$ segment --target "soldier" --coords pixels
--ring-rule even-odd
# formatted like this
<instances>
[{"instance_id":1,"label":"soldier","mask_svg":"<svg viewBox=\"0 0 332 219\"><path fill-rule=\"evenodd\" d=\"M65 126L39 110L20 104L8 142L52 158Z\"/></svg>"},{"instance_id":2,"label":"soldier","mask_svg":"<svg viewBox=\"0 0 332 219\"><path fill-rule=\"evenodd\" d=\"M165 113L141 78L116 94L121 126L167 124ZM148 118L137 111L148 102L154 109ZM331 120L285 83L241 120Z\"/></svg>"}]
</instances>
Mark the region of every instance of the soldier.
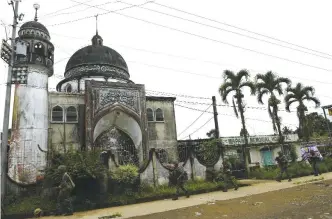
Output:
<instances>
[{"instance_id":1,"label":"soldier","mask_svg":"<svg viewBox=\"0 0 332 219\"><path fill-rule=\"evenodd\" d=\"M277 162L279 166L280 170L280 175L277 177L276 181L281 182L283 173L285 173L287 177L289 182L292 181L290 176L288 172L288 161L286 157L285 156L280 150L278 153L278 158L277 156L275 160L277 161Z\"/></svg>"},{"instance_id":2,"label":"soldier","mask_svg":"<svg viewBox=\"0 0 332 219\"><path fill-rule=\"evenodd\" d=\"M228 191L228 187L230 183L235 189L236 190L238 190L238 186L234 177L233 175L232 177L231 166L230 162L226 159L224 159L223 164L222 170L224 182L225 183L225 187L224 187L223 191L226 192Z\"/></svg>"},{"instance_id":3,"label":"soldier","mask_svg":"<svg viewBox=\"0 0 332 219\"><path fill-rule=\"evenodd\" d=\"M172 170L171 175L176 178L176 194L173 200L178 200L179 195L180 191L180 189L185 192L187 198L191 197L190 196L188 192L184 187L185 182L188 180L188 176L186 171L184 170L183 166L178 164L178 162L174 162L174 163L171 168L172 168Z\"/></svg>"},{"instance_id":4,"label":"soldier","mask_svg":"<svg viewBox=\"0 0 332 219\"><path fill-rule=\"evenodd\" d=\"M66 171L66 166L62 165L61 164L58 168L58 169L62 175L62 179L60 184L57 188L59 189L59 192L57 200L57 208L58 214L69 215L73 215L73 211L71 199L71 193L75 187L75 185L70 176Z\"/></svg>"},{"instance_id":5,"label":"soldier","mask_svg":"<svg viewBox=\"0 0 332 219\"><path fill-rule=\"evenodd\" d=\"M314 175L317 176L320 174L318 168L317 164L320 159L319 154L312 150L310 152L309 158L314 171Z\"/></svg>"}]
</instances>

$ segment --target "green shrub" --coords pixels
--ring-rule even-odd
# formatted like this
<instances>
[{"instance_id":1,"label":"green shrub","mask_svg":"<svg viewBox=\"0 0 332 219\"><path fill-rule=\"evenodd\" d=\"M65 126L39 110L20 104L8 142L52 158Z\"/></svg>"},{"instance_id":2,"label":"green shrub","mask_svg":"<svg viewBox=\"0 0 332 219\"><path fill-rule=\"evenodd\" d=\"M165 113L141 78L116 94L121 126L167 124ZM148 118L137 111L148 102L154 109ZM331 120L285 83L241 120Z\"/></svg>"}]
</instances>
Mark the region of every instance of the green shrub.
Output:
<instances>
[{"instance_id":1,"label":"green shrub","mask_svg":"<svg viewBox=\"0 0 332 219\"><path fill-rule=\"evenodd\" d=\"M99 156L100 156L100 151L96 150L90 151L77 151L71 150L63 154L58 153L54 152L51 161L52 165L46 168L45 173L45 183L48 187L52 187L57 186L60 182L62 177L58 169L57 169L59 165L64 165L67 167L67 171L74 181L90 178L97 178L101 177L101 174L107 169L101 164Z\"/></svg>"},{"instance_id":2,"label":"green shrub","mask_svg":"<svg viewBox=\"0 0 332 219\"><path fill-rule=\"evenodd\" d=\"M138 169L135 165L129 164L121 166L118 168L113 172L111 172L111 176L114 181L118 183L130 184L134 184L136 182L139 175Z\"/></svg>"},{"instance_id":3,"label":"green shrub","mask_svg":"<svg viewBox=\"0 0 332 219\"><path fill-rule=\"evenodd\" d=\"M307 176L312 174L313 173L313 169L311 165L304 162L294 162L296 163L291 163L288 169L289 174L294 178L297 177ZM279 167L278 169L276 165L275 167L261 168L251 172L250 175L251 178L262 179L275 179L277 175L278 177L279 171ZM318 163L318 168L321 173L332 171L332 158L324 158L324 160Z\"/></svg>"},{"instance_id":4,"label":"green shrub","mask_svg":"<svg viewBox=\"0 0 332 219\"><path fill-rule=\"evenodd\" d=\"M288 169L289 173L291 176L292 177L300 177L310 175L312 172L312 167L306 163L302 162L298 162L290 165Z\"/></svg>"},{"instance_id":5,"label":"green shrub","mask_svg":"<svg viewBox=\"0 0 332 219\"><path fill-rule=\"evenodd\" d=\"M172 196L176 193L176 187L170 187L167 185L161 185L157 187L154 187L143 182L138 189L140 190L129 195L125 194L118 195L108 194L108 198L107 203L108 206L132 204L137 202L143 199L145 200L154 199L161 199ZM51 201L46 201L40 198L40 196L32 196L30 197L23 198L18 197L18 199L13 198L12 197L10 201L6 202L5 208L5 212L9 215L13 214L32 213L35 208L40 208L44 211L55 211L56 202L55 204L56 199ZM189 181L185 186L191 193L200 192L204 192L211 191L217 189L222 189L224 185L222 182L218 183L214 182L209 182L202 180L196 180L194 181ZM79 198L82 200L77 200L73 203L75 211L84 211L93 209L97 206L92 200Z\"/></svg>"}]
</instances>

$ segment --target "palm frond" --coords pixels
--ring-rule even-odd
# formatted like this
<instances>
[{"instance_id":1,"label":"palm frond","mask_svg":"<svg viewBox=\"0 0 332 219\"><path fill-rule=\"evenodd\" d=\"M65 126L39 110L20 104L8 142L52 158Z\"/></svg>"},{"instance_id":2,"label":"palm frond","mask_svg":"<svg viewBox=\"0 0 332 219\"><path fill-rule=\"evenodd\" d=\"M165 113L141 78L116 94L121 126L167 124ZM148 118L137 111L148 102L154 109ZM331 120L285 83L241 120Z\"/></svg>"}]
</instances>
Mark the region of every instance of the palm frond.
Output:
<instances>
[{"instance_id":1,"label":"palm frond","mask_svg":"<svg viewBox=\"0 0 332 219\"><path fill-rule=\"evenodd\" d=\"M290 105L296 102L298 102L298 100L297 99L293 99L293 100L288 101L284 104L286 104L285 108L287 112L290 112Z\"/></svg>"},{"instance_id":2,"label":"palm frond","mask_svg":"<svg viewBox=\"0 0 332 219\"><path fill-rule=\"evenodd\" d=\"M256 89L258 92L262 89L269 89L269 88L265 82L256 82Z\"/></svg>"},{"instance_id":3,"label":"palm frond","mask_svg":"<svg viewBox=\"0 0 332 219\"><path fill-rule=\"evenodd\" d=\"M229 70L225 70L223 73L223 77L225 80L229 80L228 79L233 81L235 79L236 75L234 74L235 73Z\"/></svg>"},{"instance_id":4,"label":"palm frond","mask_svg":"<svg viewBox=\"0 0 332 219\"><path fill-rule=\"evenodd\" d=\"M289 78L279 77L278 77L276 81L277 81L278 84L280 84L284 83L288 85L288 86L291 85L291 80Z\"/></svg>"},{"instance_id":5,"label":"palm frond","mask_svg":"<svg viewBox=\"0 0 332 219\"><path fill-rule=\"evenodd\" d=\"M263 100L262 99L264 95L269 93L270 92L266 89L260 89L262 90L258 90L257 99L258 103L263 104Z\"/></svg>"},{"instance_id":6,"label":"palm frond","mask_svg":"<svg viewBox=\"0 0 332 219\"><path fill-rule=\"evenodd\" d=\"M315 103L315 107L318 108L320 105L321 104L319 99L315 97L306 97L302 99L304 100L311 101Z\"/></svg>"},{"instance_id":7,"label":"palm frond","mask_svg":"<svg viewBox=\"0 0 332 219\"><path fill-rule=\"evenodd\" d=\"M240 70L236 75L237 81L239 85L244 77L246 82L250 77L250 74L248 70L244 69Z\"/></svg>"},{"instance_id":8,"label":"palm frond","mask_svg":"<svg viewBox=\"0 0 332 219\"><path fill-rule=\"evenodd\" d=\"M239 88L248 87L250 88L251 95L254 95L256 92L256 87L254 83L250 81L248 81L241 83L239 86Z\"/></svg>"},{"instance_id":9,"label":"palm frond","mask_svg":"<svg viewBox=\"0 0 332 219\"><path fill-rule=\"evenodd\" d=\"M301 91L302 96L303 95L310 96L310 95L313 96L315 92L315 89L311 86L307 86L303 87L303 89Z\"/></svg>"},{"instance_id":10,"label":"palm frond","mask_svg":"<svg viewBox=\"0 0 332 219\"><path fill-rule=\"evenodd\" d=\"M283 90L281 84L279 83L280 84L276 84L276 87L275 85L274 90L276 90L280 96L281 95L283 94Z\"/></svg>"},{"instance_id":11,"label":"palm frond","mask_svg":"<svg viewBox=\"0 0 332 219\"><path fill-rule=\"evenodd\" d=\"M292 99L297 99L295 94L291 93L290 93L286 95L284 99L284 100L286 103L290 101Z\"/></svg>"},{"instance_id":12,"label":"palm frond","mask_svg":"<svg viewBox=\"0 0 332 219\"><path fill-rule=\"evenodd\" d=\"M227 88L221 89L220 87L219 92L221 96L223 102L227 104L228 104L227 97L228 96L230 92L235 91L233 88L229 87Z\"/></svg>"},{"instance_id":13,"label":"palm frond","mask_svg":"<svg viewBox=\"0 0 332 219\"><path fill-rule=\"evenodd\" d=\"M266 78L265 80L265 74L256 74L255 79L256 81L261 80L265 82Z\"/></svg>"}]
</instances>

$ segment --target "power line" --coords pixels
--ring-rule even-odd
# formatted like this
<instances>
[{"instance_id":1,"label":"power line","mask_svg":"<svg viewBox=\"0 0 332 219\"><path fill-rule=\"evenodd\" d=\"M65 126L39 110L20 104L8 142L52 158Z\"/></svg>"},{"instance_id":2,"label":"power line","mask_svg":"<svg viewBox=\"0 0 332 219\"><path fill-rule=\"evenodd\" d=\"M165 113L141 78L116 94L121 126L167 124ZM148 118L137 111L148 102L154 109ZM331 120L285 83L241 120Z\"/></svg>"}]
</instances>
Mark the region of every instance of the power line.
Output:
<instances>
[{"instance_id":1,"label":"power line","mask_svg":"<svg viewBox=\"0 0 332 219\"><path fill-rule=\"evenodd\" d=\"M51 15L55 14L62 11L69 9L74 8L83 4L86 3L93 1L95 0L90 0L77 4L74 5L69 7L63 8L53 12L45 14L39 17L41 18Z\"/></svg>"},{"instance_id":2,"label":"power line","mask_svg":"<svg viewBox=\"0 0 332 219\"><path fill-rule=\"evenodd\" d=\"M243 47L233 44L218 40L207 37L178 29L164 25L156 23L142 19L120 13L116 11L119 11L124 10L130 8L143 6L144 5L152 2L153 1L149 1L147 2L139 5L129 6L121 9L110 11L106 9L95 6L94 7L108 12L106 12L98 15L100 15L100 16L111 13L117 14L124 17L129 18L143 22L147 23L167 29L175 31L207 40L217 43L240 49L262 55L289 62L304 66L313 68L325 71L332 72L332 70L313 65L300 62L270 54ZM94 17L96 16L94 14L93 16L89 16L61 23L50 25L51 26L55 26L74 22ZM92 6L88 4L84 5L90 6Z\"/></svg>"},{"instance_id":3,"label":"power line","mask_svg":"<svg viewBox=\"0 0 332 219\"><path fill-rule=\"evenodd\" d=\"M201 129L211 121L214 117L212 117L200 127L193 132L189 135L181 139L182 140L187 138L195 133Z\"/></svg>"},{"instance_id":4,"label":"power line","mask_svg":"<svg viewBox=\"0 0 332 219\"><path fill-rule=\"evenodd\" d=\"M199 99L204 100L208 100L211 98L197 96L193 96L182 94L178 94L165 92L150 90L146 90L147 92L151 93L151 96L156 95L164 95L180 97L184 98ZM192 105L212 105L209 103L203 102L191 101L175 100L175 102L177 102ZM269 108L257 106L245 106L245 109L262 110L266 110ZM43 87L30 85L25 85L23 86L28 87L40 89L47 89L47 87ZM217 104L217 106L222 107L226 107L233 108L233 106L226 104ZM285 112L290 113L284 109L280 109L277 111L281 112ZM56 89L54 88L48 88L49 91L56 91ZM66 93L69 94L80 94L78 93ZM316 109L316 107L307 107L309 108ZM196 110L195 109L188 107L185 108ZM1 83L0 85L4 85L7 83ZM292 110L289 112L298 112ZM58 93L62 93L64 92L60 92ZM150 94L147 95L150 96ZM146 97L141 97L144 98ZM204 112L206 111L201 111Z\"/></svg>"},{"instance_id":5,"label":"power line","mask_svg":"<svg viewBox=\"0 0 332 219\"><path fill-rule=\"evenodd\" d=\"M198 59L190 57L180 56L177 55L160 52L137 48L131 47L130 46L118 45L121 47L143 52L155 54L182 59L190 60L193 61L197 61L210 64L216 65L222 67L227 66L231 66L235 67L235 65L228 64L224 64L212 61ZM150 67L162 69L172 71L201 76L211 78L217 78L217 77L205 75L197 73L194 73L182 70L179 70L171 68L160 66L148 64L134 61L127 61L135 64L139 64L144 65ZM282 75L292 79L296 79L314 82L324 84L328 84L328 85L332 84L332 82L315 80L313 79L304 78L282 74L278 74L281 75L282 77ZM52 33L52 34L68 38L79 39L83 40L83 38L74 37L61 35L60 34ZM247 69L255 73L260 73L264 71L262 70L257 70L249 68ZM70 58L72 56L67 57L60 60L55 63L56 64ZM332 97L324 96L330 98ZM322 96L324 95L319 95Z\"/></svg>"},{"instance_id":6,"label":"power line","mask_svg":"<svg viewBox=\"0 0 332 219\"><path fill-rule=\"evenodd\" d=\"M181 132L178 136L178 138L187 130L197 121L200 119L198 118L202 118L201 117L205 112L206 114L206 112L212 105L211 103L206 109L206 110L199 115L194 121Z\"/></svg>"},{"instance_id":7,"label":"power line","mask_svg":"<svg viewBox=\"0 0 332 219\"><path fill-rule=\"evenodd\" d=\"M305 53L311 55L326 59L328 59L332 60L332 58L320 55L314 53L308 52L298 49L287 46L269 41L261 39L243 34L233 31L210 25L206 24L196 21L181 17L173 15L159 11L152 9L147 8L140 6L137 7L145 10L154 12L160 14L175 18L193 23L215 29L237 35L259 41L277 46L283 47L285 48L299 52ZM120 2L128 5L132 5L134 4L127 3L122 1L118 1Z\"/></svg>"},{"instance_id":8,"label":"power line","mask_svg":"<svg viewBox=\"0 0 332 219\"><path fill-rule=\"evenodd\" d=\"M152 3L156 5L157 5L173 10L181 12L187 14L204 19L210 21L227 26L240 30L253 34L267 38L280 42L284 43L301 48L311 51L315 52L329 56L332 56L332 55L327 53L316 50L311 49L307 47L306 47L283 40L277 39L277 38L262 34L261 34L257 32L251 31L247 29L243 28L233 25L223 22L222 22L212 19L192 13L179 9L169 6L160 3L154 2Z\"/></svg>"},{"instance_id":9,"label":"power line","mask_svg":"<svg viewBox=\"0 0 332 219\"><path fill-rule=\"evenodd\" d=\"M75 13L79 13L87 10L91 8L93 8L93 6L80 10L77 10L73 12L74 11L68 12L66 12L52 15L51 17L53 17L57 16L70 14L71 15ZM95 6L102 6L110 4L114 4L120 2L117 0L115 1L108 2L101 4ZM82 2L81 4L77 4L77 6L79 6L83 4Z\"/></svg>"},{"instance_id":10,"label":"power line","mask_svg":"<svg viewBox=\"0 0 332 219\"><path fill-rule=\"evenodd\" d=\"M309 67L325 71L332 72L332 70L313 65L300 62L289 59L266 53L243 47L233 44L218 40L207 37L197 34L185 31L171 27L165 25L159 24L149 21L131 16L123 14L116 12L112 12L119 15L125 17L140 21L171 30L179 32L199 38L211 41L217 43L225 45L247 51L266 56L285 61L308 67Z\"/></svg>"},{"instance_id":11,"label":"power line","mask_svg":"<svg viewBox=\"0 0 332 219\"><path fill-rule=\"evenodd\" d=\"M99 14L97 15L100 16L105 15L111 13L117 13L115 12L120 11L136 7L144 5L149 3L152 1L149 1L138 5L130 6L115 10L111 11L106 10L108 11L107 12ZM58 23L50 25L47 26L57 26L61 25L75 22L91 18L93 18L96 16L94 15L90 15L92 16L88 16L72 20L66 21L67 22ZM90 5L88 5L84 3L81 3L88 6L92 6ZM96 7L95 5L94 7Z\"/></svg>"}]
</instances>

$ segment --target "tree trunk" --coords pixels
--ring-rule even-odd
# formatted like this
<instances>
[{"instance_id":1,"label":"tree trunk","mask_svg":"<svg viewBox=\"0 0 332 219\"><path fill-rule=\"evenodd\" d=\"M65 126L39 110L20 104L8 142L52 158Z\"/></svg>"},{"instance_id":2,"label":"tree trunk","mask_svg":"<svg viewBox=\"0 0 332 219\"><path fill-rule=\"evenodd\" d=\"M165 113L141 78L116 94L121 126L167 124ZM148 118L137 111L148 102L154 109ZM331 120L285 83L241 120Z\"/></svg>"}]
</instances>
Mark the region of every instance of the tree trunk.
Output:
<instances>
[{"instance_id":1,"label":"tree trunk","mask_svg":"<svg viewBox=\"0 0 332 219\"><path fill-rule=\"evenodd\" d=\"M248 150L247 152L248 144L248 138L246 130L247 130L246 128L244 115L244 111L242 103L242 99L241 97L237 97L239 111L240 111L241 120L242 124L242 128L244 131L244 137L245 143L246 144L242 145L242 150L245 167L246 174L247 178L249 173L250 172L248 156ZM240 96L239 94L238 96Z\"/></svg>"},{"instance_id":2,"label":"tree trunk","mask_svg":"<svg viewBox=\"0 0 332 219\"><path fill-rule=\"evenodd\" d=\"M306 135L305 134L305 122L306 124L305 119L306 121L305 114L305 106L302 104L301 103L298 107L298 111L299 125L299 137L300 139L305 138L307 140L308 140Z\"/></svg>"},{"instance_id":3,"label":"tree trunk","mask_svg":"<svg viewBox=\"0 0 332 219\"><path fill-rule=\"evenodd\" d=\"M274 105L273 108L275 119L277 127L277 129L279 136L279 143L281 144L281 148L283 153L285 152L284 144L284 140L281 128L281 124L280 119L278 115L278 110L277 105Z\"/></svg>"}]
</instances>

